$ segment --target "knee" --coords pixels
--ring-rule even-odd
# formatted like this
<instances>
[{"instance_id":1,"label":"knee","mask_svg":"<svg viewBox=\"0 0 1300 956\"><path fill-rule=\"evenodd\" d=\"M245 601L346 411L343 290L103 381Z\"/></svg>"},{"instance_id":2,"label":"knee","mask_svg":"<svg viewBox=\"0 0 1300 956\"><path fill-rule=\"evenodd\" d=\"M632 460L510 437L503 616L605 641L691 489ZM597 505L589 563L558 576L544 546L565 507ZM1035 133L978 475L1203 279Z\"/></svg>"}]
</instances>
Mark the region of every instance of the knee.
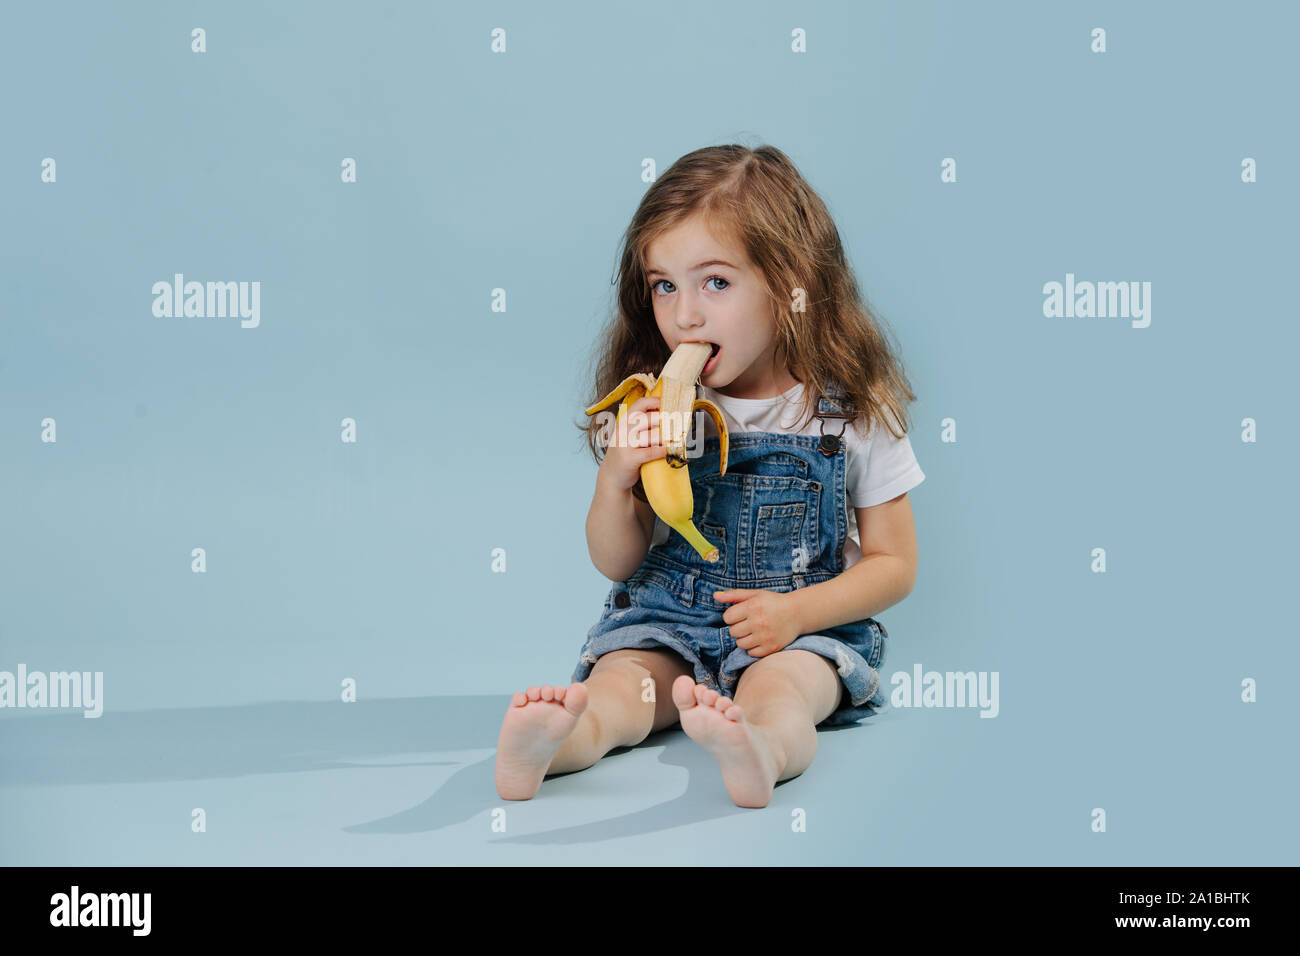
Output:
<instances>
[{"instance_id":1,"label":"knee","mask_svg":"<svg viewBox=\"0 0 1300 956\"><path fill-rule=\"evenodd\" d=\"M619 649L607 653L598 658L588 679L601 675L608 675L622 678L651 676L651 669L639 650L635 649Z\"/></svg>"},{"instance_id":2,"label":"knee","mask_svg":"<svg viewBox=\"0 0 1300 956\"><path fill-rule=\"evenodd\" d=\"M654 687L654 672L646 661L638 656L636 650L620 650L606 653L598 659L586 681L606 685L619 704L618 712L623 715L623 719L615 718L615 722L621 724L628 721L639 735L637 742L650 733L655 717L655 702L659 696L659 689Z\"/></svg>"},{"instance_id":3,"label":"knee","mask_svg":"<svg viewBox=\"0 0 1300 956\"><path fill-rule=\"evenodd\" d=\"M782 650L759 659L743 671L735 696L738 702L743 691L748 699L757 693L758 700L751 700L751 704L797 701L806 711L813 712L824 709L826 692L839 691L839 681L832 664L823 657L805 650L796 648Z\"/></svg>"}]
</instances>

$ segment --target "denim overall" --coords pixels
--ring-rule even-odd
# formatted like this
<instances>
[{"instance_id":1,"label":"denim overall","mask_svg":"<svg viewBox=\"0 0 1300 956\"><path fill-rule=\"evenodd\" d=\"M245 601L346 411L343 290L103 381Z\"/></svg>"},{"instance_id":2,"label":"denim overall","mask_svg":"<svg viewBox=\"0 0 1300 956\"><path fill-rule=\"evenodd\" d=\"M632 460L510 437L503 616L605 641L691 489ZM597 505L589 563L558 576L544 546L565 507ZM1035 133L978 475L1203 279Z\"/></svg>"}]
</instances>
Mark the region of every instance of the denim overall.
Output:
<instances>
[{"instance_id":1,"label":"denim overall","mask_svg":"<svg viewBox=\"0 0 1300 956\"><path fill-rule=\"evenodd\" d=\"M628 580L612 584L599 620L589 631L571 681L585 681L600 656L619 648L670 648L692 665L696 681L727 697L733 697L742 671L758 660L736 644L722 616L731 605L712 598L714 590L742 588L787 592L832 579L844 570L843 549L846 537L846 446L833 427L827 435L827 419L844 418L834 396L819 399L822 437L758 431L730 434L727 474L718 476L719 444L717 437L706 438L701 456L688 458L694 501L694 523L705 538L720 549L719 562L708 563L673 529L665 542L651 547L639 569ZM808 650L833 662L845 690L840 706L818 726L850 724L882 709L889 699L878 670L884 658L887 631L871 618L797 637L787 648Z\"/></svg>"}]
</instances>

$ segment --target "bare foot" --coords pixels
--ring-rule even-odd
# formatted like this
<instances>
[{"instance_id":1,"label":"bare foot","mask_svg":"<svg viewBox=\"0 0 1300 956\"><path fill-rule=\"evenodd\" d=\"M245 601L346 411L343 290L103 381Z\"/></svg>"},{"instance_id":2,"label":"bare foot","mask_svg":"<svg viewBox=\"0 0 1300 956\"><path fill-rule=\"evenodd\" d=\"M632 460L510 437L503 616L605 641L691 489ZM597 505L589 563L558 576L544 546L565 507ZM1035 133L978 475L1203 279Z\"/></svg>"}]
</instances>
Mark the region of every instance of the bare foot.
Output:
<instances>
[{"instance_id":1,"label":"bare foot","mask_svg":"<svg viewBox=\"0 0 1300 956\"><path fill-rule=\"evenodd\" d=\"M547 685L540 687L532 686L525 692L516 692L505 715L499 735L495 766L495 784L500 797L510 800L530 800L539 789L554 756L576 725L588 702L587 689L581 682L574 682L567 687Z\"/></svg>"},{"instance_id":2,"label":"bare foot","mask_svg":"<svg viewBox=\"0 0 1300 956\"><path fill-rule=\"evenodd\" d=\"M777 759L760 728L746 721L741 707L728 698L694 681L688 675L680 675L672 685L673 700L679 710L680 725L685 733L704 747L718 760L728 794L739 807L762 808L769 804L779 771Z\"/></svg>"}]
</instances>

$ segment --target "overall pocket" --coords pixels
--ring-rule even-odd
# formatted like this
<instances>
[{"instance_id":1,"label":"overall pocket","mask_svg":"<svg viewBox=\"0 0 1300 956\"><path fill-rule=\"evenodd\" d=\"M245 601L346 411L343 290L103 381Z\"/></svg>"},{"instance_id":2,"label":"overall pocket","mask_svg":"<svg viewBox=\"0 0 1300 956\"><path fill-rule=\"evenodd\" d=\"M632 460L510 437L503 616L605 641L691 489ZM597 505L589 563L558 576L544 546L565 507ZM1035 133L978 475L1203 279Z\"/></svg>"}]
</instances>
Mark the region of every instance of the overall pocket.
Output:
<instances>
[{"instance_id":1,"label":"overall pocket","mask_svg":"<svg viewBox=\"0 0 1300 956\"><path fill-rule=\"evenodd\" d=\"M788 577L807 570L818 553L821 486L819 482L793 477L745 475L746 495L753 521L753 541L747 573L754 578Z\"/></svg>"}]
</instances>

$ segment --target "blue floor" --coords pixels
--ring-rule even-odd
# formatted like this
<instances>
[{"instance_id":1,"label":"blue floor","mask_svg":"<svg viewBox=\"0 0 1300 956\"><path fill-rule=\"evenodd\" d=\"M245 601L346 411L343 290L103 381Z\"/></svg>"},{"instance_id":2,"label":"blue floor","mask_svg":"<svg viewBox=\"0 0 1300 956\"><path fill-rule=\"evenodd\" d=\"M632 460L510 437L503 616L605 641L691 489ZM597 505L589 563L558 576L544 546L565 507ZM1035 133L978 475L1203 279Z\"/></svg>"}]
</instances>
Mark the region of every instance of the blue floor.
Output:
<instances>
[{"instance_id":1,"label":"blue floor","mask_svg":"<svg viewBox=\"0 0 1300 956\"><path fill-rule=\"evenodd\" d=\"M805 774L778 786L769 807L740 809L728 799L714 759L676 728L653 735L638 747L617 749L591 769L548 779L531 802L502 801L493 788L493 755L507 695L406 698L351 703L283 702L249 706L114 712L90 721L78 714L8 711L0 721L0 862L13 865L379 865L612 863L629 865L798 864L909 865L948 864L1206 864L1294 862L1294 838L1243 851L1230 815L1212 814L1214 783L1170 805L1166 796L1182 787L1172 778L1163 797L1150 782L1117 791L1113 775L1088 783L1033 773L1033 755L992 746L1008 736L974 712L893 709L852 727L820 731L818 756ZM1110 833L1092 833L1089 815L1093 798L1110 805ZM207 832L191 831L193 809L204 810ZM1192 830L1185 811L1204 824Z\"/></svg>"}]
</instances>

